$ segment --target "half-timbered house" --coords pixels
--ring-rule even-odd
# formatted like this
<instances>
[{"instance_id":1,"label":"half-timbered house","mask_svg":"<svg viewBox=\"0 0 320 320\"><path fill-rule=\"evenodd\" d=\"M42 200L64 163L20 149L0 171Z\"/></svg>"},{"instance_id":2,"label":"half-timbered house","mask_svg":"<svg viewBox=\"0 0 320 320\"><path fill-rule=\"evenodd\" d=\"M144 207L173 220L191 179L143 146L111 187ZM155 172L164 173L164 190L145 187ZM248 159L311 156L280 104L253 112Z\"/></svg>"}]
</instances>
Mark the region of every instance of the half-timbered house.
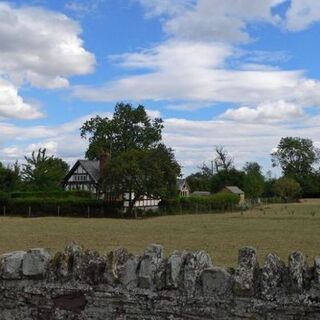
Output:
<instances>
[{"instance_id":1,"label":"half-timbered house","mask_svg":"<svg viewBox=\"0 0 320 320\"><path fill-rule=\"evenodd\" d=\"M130 193L125 193L122 195L116 195L112 193L107 192L103 192L101 186L103 181L102 178L102 172L106 169L107 163L109 159L109 154L106 153L101 155L100 160L77 160L73 167L71 169L66 176L63 183L65 190L82 190L91 192L93 195L99 199L103 199L107 201L121 201L124 208L130 207L129 206ZM154 209L158 208L158 204L162 200L145 196L144 196L142 198L137 200L135 204L135 207L143 209ZM131 194L131 198L133 198L135 194Z\"/></svg>"}]
</instances>

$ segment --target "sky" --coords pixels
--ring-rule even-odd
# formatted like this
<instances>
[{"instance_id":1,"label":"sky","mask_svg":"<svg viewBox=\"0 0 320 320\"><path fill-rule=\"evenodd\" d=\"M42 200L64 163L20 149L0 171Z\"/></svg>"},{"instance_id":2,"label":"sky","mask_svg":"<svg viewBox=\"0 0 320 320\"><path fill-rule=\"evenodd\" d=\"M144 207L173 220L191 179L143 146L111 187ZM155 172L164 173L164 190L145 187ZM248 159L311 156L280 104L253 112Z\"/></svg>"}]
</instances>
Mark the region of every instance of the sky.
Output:
<instances>
[{"instance_id":1,"label":"sky","mask_svg":"<svg viewBox=\"0 0 320 320\"><path fill-rule=\"evenodd\" d=\"M200 165L213 159L215 146L223 145L234 158L236 166L240 168L248 161L259 161L265 172L271 169L270 153L275 149L282 136L298 136L311 139L320 148L319 112L320 102L320 1L313 0L66 0L0 0L0 162L11 164L16 160L23 162L24 156L44 146L50 154L61 157L70 164L83 157L88 142L80 137L79 129L84 121L96 115L111 116L116 102L130 102L133 106L144 105L152 118L161 117L164 121L163 141L173 149L185 175L197 170Z\"/></svg>"}]
</instances>

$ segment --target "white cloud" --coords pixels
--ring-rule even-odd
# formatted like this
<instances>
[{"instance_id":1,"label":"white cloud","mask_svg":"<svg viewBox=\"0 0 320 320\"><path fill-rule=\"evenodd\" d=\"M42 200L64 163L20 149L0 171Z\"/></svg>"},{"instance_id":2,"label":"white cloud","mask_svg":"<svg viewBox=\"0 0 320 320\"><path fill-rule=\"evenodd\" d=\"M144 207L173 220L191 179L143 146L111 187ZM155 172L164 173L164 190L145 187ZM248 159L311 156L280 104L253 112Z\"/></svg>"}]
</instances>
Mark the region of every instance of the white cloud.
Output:
<instances>
[{"instance_id":1,"label":"white cloud","mask_svg":"<svg viewBox=\"0 0 320 320\"><path fill-rule=\"evenodd\" d=\"M230 153L234 156L237 167L242 167L246 161L258 161L267 169L271 168L270 154L272 149L276 147L282 137L289 136L298 136L311 138L317 146L320 142L318 125L319 116L304 120L295 124L285 123L250 123L227 121L222 119L218 120L203 121L180 119L165 119L165 125L164 138L167 144L171 146L175 151L176 157L184 167L184 172L189 173L193 171L205 161L209 161L214 157L214 145L224 145Z\"/></svg>"},{"instance_id":2,"label":"white cloud","mask_svg":"<svg viewBox=\"0 0 320 320\"><path fill-rule=\"evenodd\" d=\"M35 119L43 117L43 114L39 111L37 106L24 102L22 98L18 94L17 90L12 84L6 81L0 79L0 118L6 118L25 119L29 120L31 119Z\"/></svg>"},{"instance_id":3,"label":"white cloud","mask_svg":"<svg viewBox=\"0 0 320 320\"><path fill-rule=\"evenodd\" d=\"M65 9L73 13L78 17L82 17L88 14L96 13L99 9L101 4L102 4L106 1L104 0L74 0L67 2L65 5Z\"/></svg>"},{"instance_id":4,"label":"white cloud","mask_svg":"<svg viewBox=\"0 0 320 320\"><path fill-rule=\"evenodd\" d=\"M68 77L75 75L84 75L94 71L95 57L83 48L83 41L79 36L81 32L81 28L77 22L60 13L36 7L15 7L0 1L0 75L5 76L15 83L20 84L27 82L34 86L48 88L57 88L69 86Z\"/></svg>"},{"instance_id":5,"label":"white cloud","mask_svg":"<svg viewBox=\"0 0 320 320\"><path fill-rule=\"evenodd\" d=\"M163 137L166 144L174 149L177 158L184 167L183 172L189 173L197 169L203 162L212 159L215 145L225 145L228 151L234 156L237 166L241 167L246 161L259 161L267 169L271 168L270 157L271 150L276 147L281 137L288 136L298 136L311 138L316 145L320 145L318 124L320 116L298 120L293 124L286 122L275 123L237 122L221 119L217 119L206 121L179 119L170 118L165 119ZM13 162L17 159L23 162L23 156L41 147L47 147L51 153L63 158L72 165L77 158L83 158L88 141L80 138L79 129L83 122L95 114L91 114L57 126L41 126L23 127L5 124L0 122L0 130L2 134L0 138L0 161Z\"/></svg>"},{"instance_id":6,"label":"white cloud","mask_svg":"<svg viewBox=\"0 0 320 320\"><path fill-rule=\"evenodd\" d=\"M198 41L247 42L251 40L250 36L246 28L248 23L255 22L266 22L276 24L280 21L280 17L272 13L272 9L286 0L222 0L173 1L139 0L149 15L165 15L166 19L164 22L164 30L168 33L179 39Z\"/></svg>"},{"instance_id":7,"label":"white cloud","mask_svg":"<svg viewBox=\"0 0 320 320\"><path fill-rule=\"evenodd\" d=\"M287 102L283 100L276 101L272 101L259 104L256 108L246 107L246 106L234 109L228 109L225 113L221 115L221 118L226 119L233 120L239 122L253 122L257 123L266 122L292 121L293 120L299 119L305 116L303 109L299 106L295 104Z\"/></svg>"},{"instance_id":8,"label":"white cloud","mask_svg":"<svg viewBox=\"0 0 320 320\"><path fill-rule=\"evenodd\" d=\"M308 28L312 23L319 22L320 18L320 2L316 0L291 0L291 4L286 14L285 26L288 30L293 31L300 31Z\"/></svg>"},{"instance_id":9,"label":"white cloud","mask_svg":"<svg viewBox=\"0 0 320 320\"><path fill-rule=\"evenodd\" d=\"M302 106L320 106L320 84L317 80L307 79L302 71L297 70L289 71L278 69L255 66L252 70L243 70L240 65L238 70L229 68L226 62L232 54L232 49L225 45L214 43L198 43L170 41L149 50L143 50L137 53L125 54L117 57L117 61L122 67L142 69L146 72L141 74L125 76L117 80L111 81L99 87L82 86L74 88L74 95L85 100L107 102L126 99L139 101L146 100L182 101L196 103L205 105L209 103L223 102L250 105L255 106L271 99L275 101L282 100ZM145 69L151 69L147 73Z\"/></svg>"}]
</instances>

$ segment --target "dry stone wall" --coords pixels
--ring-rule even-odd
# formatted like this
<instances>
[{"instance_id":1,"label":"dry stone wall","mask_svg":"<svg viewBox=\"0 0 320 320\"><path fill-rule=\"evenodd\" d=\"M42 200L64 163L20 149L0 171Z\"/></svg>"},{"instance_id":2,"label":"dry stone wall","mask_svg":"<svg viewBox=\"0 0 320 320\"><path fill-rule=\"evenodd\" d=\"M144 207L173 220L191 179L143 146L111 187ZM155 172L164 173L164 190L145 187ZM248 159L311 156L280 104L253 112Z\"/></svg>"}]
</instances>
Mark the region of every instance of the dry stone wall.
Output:
<instances>
[{"instance_id":1,"label":"dry stone wall","mask_svg":"<svg viewBox=\"0 0 320 320\"><path fill-rule=\"evenodd\" d=\"M147 247L142 256L133 255L123 248L105 255L100 255L94 251L86 250L75 244L71 244L62 252L58 252L52 257L46 249L35 249L25 252L21 251L0 255L0 320L21 319L25 320L38 319L44 320L57 319L121 319L125 320L144 319L154 320L175 319L320 319L320 257L315 258L314 266L308 266L303 253L297 252L290 254L287 265L272 253L267 256L263 265L259 266L255 249L249 246L239 249L239 263L237 268L224 269L216 266L208 254L203 251L190 252L186 251L176 251L169 257L165 257L162 246L154 244Z\"/></svg>"}]
</instances>

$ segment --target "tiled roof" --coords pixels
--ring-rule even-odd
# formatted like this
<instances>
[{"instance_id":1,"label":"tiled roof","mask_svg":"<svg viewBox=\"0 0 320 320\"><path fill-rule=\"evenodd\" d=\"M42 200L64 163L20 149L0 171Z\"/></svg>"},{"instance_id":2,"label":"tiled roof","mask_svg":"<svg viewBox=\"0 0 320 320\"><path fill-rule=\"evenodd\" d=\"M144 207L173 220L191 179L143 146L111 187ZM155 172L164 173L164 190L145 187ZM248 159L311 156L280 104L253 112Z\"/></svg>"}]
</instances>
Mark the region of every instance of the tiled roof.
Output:
<instances>
[{"instance_id":1,"label":"tiled roof","mask_svg":"<svg viewBox=\"0 0 320 320\"><path fill-rule=\"evenodd\" d=\"M96 181L94 182L98 182L100 178L100 168L99 161L95 160L79 160L80 165L88 172L88 174Z\"/></svg>"}]
</instances>

